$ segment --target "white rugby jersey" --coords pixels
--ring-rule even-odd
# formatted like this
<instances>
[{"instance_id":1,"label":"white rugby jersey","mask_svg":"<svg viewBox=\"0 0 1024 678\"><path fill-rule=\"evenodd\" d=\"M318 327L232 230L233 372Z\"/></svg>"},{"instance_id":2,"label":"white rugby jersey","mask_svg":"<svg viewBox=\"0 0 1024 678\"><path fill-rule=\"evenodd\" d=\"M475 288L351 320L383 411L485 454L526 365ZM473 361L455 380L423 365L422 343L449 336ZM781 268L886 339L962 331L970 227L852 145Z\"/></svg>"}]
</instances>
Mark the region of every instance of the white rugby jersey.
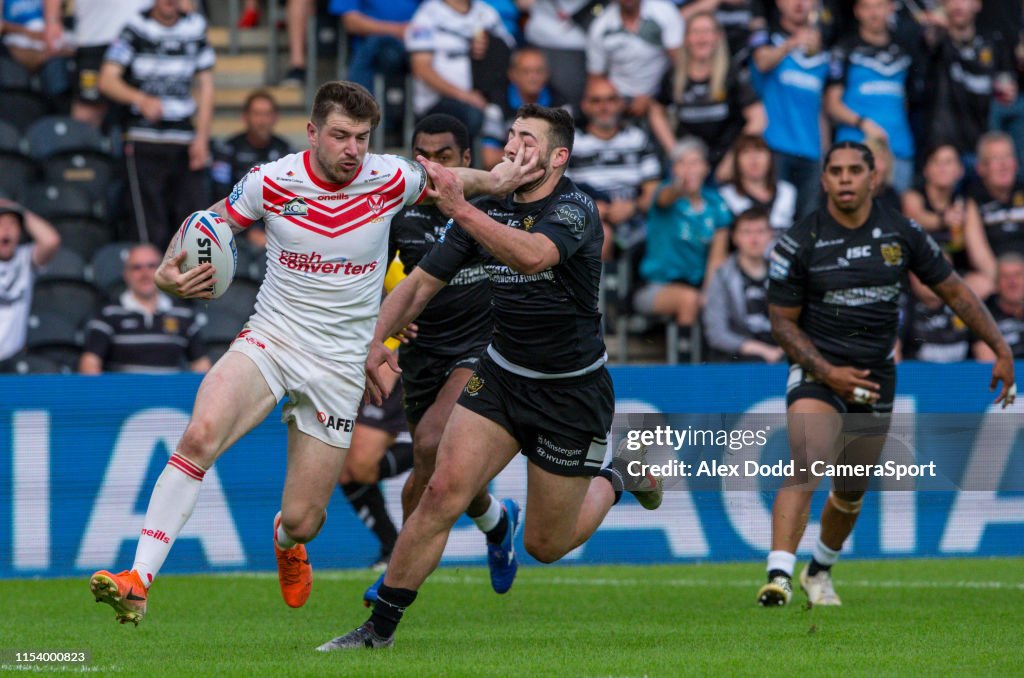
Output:
<instances>
[{"instance_id":1,"label":"white rugby jersey","mask_svg":"<svg viewBox=\"0 0 1024 678\"><path fill-rule=\"evenodd\" d=\"M353 179L346 184L327 184L316 177L310 165L310 151L303 151L254 168L234 187L227 201L227 214L244 228L262 217L267 229L267 273L259 291L251 324L316 355L342 362L364 362L378 313L386 270L390 221L403 207L420 201L426 190L426 174L419 164L397 156L367 154Z\"/></svg>"}]
</instances>

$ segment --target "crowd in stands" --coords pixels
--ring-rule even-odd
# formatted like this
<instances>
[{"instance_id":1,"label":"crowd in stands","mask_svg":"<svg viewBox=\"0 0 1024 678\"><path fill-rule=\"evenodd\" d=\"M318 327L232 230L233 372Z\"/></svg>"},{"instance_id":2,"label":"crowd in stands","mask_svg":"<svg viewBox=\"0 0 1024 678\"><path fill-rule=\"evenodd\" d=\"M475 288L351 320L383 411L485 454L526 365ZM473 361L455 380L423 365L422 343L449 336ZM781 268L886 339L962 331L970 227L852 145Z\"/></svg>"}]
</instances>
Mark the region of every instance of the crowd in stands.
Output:
<instances>
[{"instance_id":1,"label":"crowd in stands","mask_svg":"<svg viewBox=\"0 0 1024 678\"><path fill-rule=\"evenodd\" d=\"M476 137L477 163L487 168L500 161L508 121L523 102L566 107L579 119L569 176L597 201L605 234L605 309L610 331L646 333L667 323L693 329L709 360L778 362L785 357L772 340L765 298L767 257L778 236L821 204L819 180L823 150L836 140L864 141L873 149L878 166L877 202L911 217L941 245L962 277L988 305L1016 354L1024 356L1024 1L1012 0L245 0L237 31L261 25L269 1L283 4L289 56L285 85L314 78L305 43L308 18L328 14L347 40L347 76L371 89L381 77L388 88L408 89L415 117L443 111L461 119ZM176 307L141 280L154 253L163 250L183 216L225 195L249 167L290 153L289 144L274 133L279 108L271 91L255 90L245 101L240 134L212 140L215 59L201 2L182 0L0 0L0 334L0 370L39 371L51 363L89 372L139 364L116 350L142 328L158 328L168 351L152 361L152 369L203 369L206 341L215 360L244 318L265 266L259 228L245 234L235 297L214 302L231 313ZM911 280L899 350L904 359L943 361L991 358L927 288ZM61 328L82 315L81 322L62 334L47 324L62 313Z\"/></svg>"}]
</instances>

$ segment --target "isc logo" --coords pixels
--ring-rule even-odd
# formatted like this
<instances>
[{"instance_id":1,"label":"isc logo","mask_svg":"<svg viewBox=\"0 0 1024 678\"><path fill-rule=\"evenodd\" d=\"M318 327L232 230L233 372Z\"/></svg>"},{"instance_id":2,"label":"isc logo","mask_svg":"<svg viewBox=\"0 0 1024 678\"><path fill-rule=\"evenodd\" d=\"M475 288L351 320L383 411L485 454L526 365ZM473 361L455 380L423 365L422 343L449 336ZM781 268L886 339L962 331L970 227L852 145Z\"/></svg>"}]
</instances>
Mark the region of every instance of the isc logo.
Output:
<instances>
[{"instance_id":1,"label":"isc logo","mask_svg":"<svg viewBox=\"0 0 1024 678\"><path fill-rule=\"evenodd\" d=\"M847 249L846 258L850 260L869 257L871 254L871 245L866 245L864 246L852 247Z\"/></svg>"}]
</instances>

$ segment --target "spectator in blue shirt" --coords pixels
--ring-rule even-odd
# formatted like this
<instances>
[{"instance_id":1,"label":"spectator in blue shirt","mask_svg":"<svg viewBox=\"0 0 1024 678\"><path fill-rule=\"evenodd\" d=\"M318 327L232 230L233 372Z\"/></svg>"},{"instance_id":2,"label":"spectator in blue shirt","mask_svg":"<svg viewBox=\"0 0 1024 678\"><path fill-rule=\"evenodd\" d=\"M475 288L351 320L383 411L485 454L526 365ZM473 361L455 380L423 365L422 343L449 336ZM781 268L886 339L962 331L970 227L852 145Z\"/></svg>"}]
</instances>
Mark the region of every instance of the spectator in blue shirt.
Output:
<instances>
[{"instance_id":1,"label":"spectator in blue shirt","mask_svg":"<svg viewBox=\"0 0 1024 678\"><path fill-rule=\"evenodd\" d=\"M868 138L887 140L893 155L893 186L899 194L906 191L912 183L914 166L914 144L908 118L907 91L912 64L912 56L892 39L887 25L893 9L892 0L856 0L854 10L858 23L858 33L842 40L833 51L825 102L827 112L837 125L835 141L864 141Z\"/></svg>"},{"instance_id":2,"label":"spectator in blue shirt","mask_svg":"<svg viewBox=\"0 0 1024 678\"><path fill-rule=\"evenodd\" d=\"M678 143L672 154L672 178L659 187L647 221L647 249L640 268L641 276L648 284L637 293L635 304L641 312L674 317L676 323L683 326L692 325L700 308L703 288L726 258L728 250L728 229L732 221L732 215L722 198L713 190L703 185L710 171L707 146L696 137L686 137Z\"/></svg>"},{"instance_id":3,"label":"spectator in blue shirt","mask_svg":"<svg viewBox=\"0 0 1024 678\"><path fill-rule=\"evenodd\" d=\"M822 120L822 96L828 71L829 55L822 51L821 32L810 20L814 3L809 0L778 0L779 28L772 32L762 28L751 35L753 65L752 80L764 102L768 123L764 136L775 155L779 179L792 183L798 190L798 220L816 209L819 193L819 168L823 139L827 126Z\"/></svg>"},{"instance_id":4,"label":"spectator in blue shirt","mask_svg":"<svg viewBox=\"0 0 1024 678\"><path fill-rule=\"evenodd\" d=\"M419 5L419 0L330 0L329 9L330 14L340 15L343 28L351 38L348 71L348 79L362 85L372 92L374 87L374 78L377 73L389 74L398 72L401 76L409 72L408 59L404 45L404 34L408 23Z\"/></svg>"}]
</instances>

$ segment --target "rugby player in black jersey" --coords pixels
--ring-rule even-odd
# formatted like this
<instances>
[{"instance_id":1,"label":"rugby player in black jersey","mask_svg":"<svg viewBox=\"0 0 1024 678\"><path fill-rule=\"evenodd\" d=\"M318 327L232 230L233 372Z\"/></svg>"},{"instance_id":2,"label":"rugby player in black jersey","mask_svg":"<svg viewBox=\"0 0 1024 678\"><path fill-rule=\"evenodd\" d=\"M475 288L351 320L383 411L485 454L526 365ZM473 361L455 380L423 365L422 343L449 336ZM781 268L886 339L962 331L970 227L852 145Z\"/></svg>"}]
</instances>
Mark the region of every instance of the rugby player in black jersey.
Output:
<instances>
[{"instance_id":1,"label":"rugby player in black jersey","mask_svg":"<svg viewBox=\"0 0 1024 678\"><path fill-rule=\"evenodd\" d=\"M769 260L769 311L775 338L791 361L787 390L787 423L791 452L797 463L833 458L833 448L842 433L844 462L872 464L878 460L887 432L895 394L893 351L898 329L899 297L910 271L929 287L996 353L990 389L1003 382L996 403L1012 405L1016 394L1012 354L986 308L953 270L934 241L916 224L869 198L878 178L870 150L857 142L840 142L828 151L821 180L828 203L781 237ZM821 517L821 532L810 563L801 573L800 582L813 605L840 605L829 572L857 519L868 479L835 478ZM813 478L801 485L784 487L777 494L772 513L772 544L768 559L768 583L758 591L758 603L767 606L785 605L791 599L795 553L806 526L815 483ZM850 419L847 414L859 415L859 422L851 428Z\"/></svg>"},{"instance_id":2,"label":"rugby player in black jersey","mask_svg":"<svg viewBox=\"0 0 1024 678\"><path fill-rule=\"evenodd\" d=\"M467 263L430 302L417 317L417 335L400 348L398 360L404 392L403 404L409 430L413 437L413 471L407 478L402 494L403 522L407 520L416 506L434 469L436 453L444 426L492 334L491 296L482 256ZM513 540L520 524L520 508L516 500L506 499L499 503L483 486L469 504L466 513L486 536L491 583L497 593L506 593L513 583L518 567ZM389 261L398 253L405 275L410 274L443 234L448 218L434 205L408 206L391 221ZM462 122L450 115L434 114L423 118L415 127L412 140L413 154L447 167L469 167L471 163L471 145L468 131ZM363 600L368 606L375 601L383 574L364 593Z\"/></svg>"},{"instance_id":3,"label":"rugby player in black jersey","mask_svg":"<svg viewBox=\"0 0 1024 678\"><path fill-rule=\"evenodd\" d=\"M599 215L593 201L563 176L571 151L574 131L571 116L562 110L528 105L519 108L505 147L506 161L544 169L542 177L504 198L469 203L455 195L460 181L447 169L421 158L433 182L433 196L441 210L452 218L440 242L383 303L367 363L369 391L378 391L377 370L384 361L397 370L394 356L384 349L383 340L416 318L429 301L467 263L483 255L492 293L494 335L455 407L441 439L435 470L417 507L402 530L370 619L356 630L319 646L321 651L392 645L395 628L423 582L438 565L451 527L476 494L522 450L529 462L524 546L540 562L554 562L588 539L623 492L622 461L606 466L607 437L614 411L614 392L607 369L598 300L603 234ZM660 482L649 475L630 487L645 508L658 508L663 494ZM634 458L643 460L643 449Z\"/></svg>"}]
</instances>

